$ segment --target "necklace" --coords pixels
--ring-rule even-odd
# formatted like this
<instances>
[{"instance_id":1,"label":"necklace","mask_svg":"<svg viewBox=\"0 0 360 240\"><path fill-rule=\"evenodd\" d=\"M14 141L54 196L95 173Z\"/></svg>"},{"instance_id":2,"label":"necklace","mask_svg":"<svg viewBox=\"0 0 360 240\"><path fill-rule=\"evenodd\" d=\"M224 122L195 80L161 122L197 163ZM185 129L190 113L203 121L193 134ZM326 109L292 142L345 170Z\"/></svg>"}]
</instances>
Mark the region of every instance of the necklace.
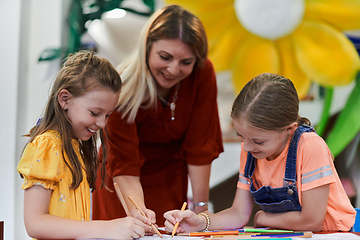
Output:
<instances>
[{"instance_id":1,"label":"necklace","mask_svg":"<svg viewBox=\"0 0 360 240\"><path fill-rule=\"evenodd\" d=\"M170 106L171 114L171 119L172 121L175 120L175 111L174 113L176 106L176 104L175 104L178 97L178 91L180 87L180 83L178 83L175 87L175 91L173 97L172 96L172 101L171 103L166 100L159 94L158 93L158 98L159 96L160 101L166 105Z\"/></svg>"}]
</instances>

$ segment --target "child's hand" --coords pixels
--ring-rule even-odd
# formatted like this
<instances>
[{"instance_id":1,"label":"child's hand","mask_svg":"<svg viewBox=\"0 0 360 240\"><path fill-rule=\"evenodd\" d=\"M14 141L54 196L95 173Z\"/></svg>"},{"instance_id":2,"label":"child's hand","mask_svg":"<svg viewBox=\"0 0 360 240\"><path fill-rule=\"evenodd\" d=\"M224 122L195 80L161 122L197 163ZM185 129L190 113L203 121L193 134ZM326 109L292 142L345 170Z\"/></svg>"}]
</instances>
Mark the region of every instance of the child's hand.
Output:
<instances>
[{"instance_id":1,"label":"child's hand","mask_svg":"<svg viewBox=\"0 0 360 240\"><path fill-rule=\"evenodd\" d=\"M143 237L145 235L145 231L144 227L147 226L141 221L132 217L127 217L123 218L120 218L109 221L107 221L108 225L108 230L110 235L105 238L118 239L135 239Z\"/></svg>"},{"instance_id":2,"label":"child's hand","mask_svg":"<svg viewBox=\"0 0 360 240\"><path fill-rule=\"evenodd\" d=\"M166 231L171 232L173 231L174 225L179 221L179 225L177 229L177 232L192 232L199 231L199 225L200 227L202 223L202 219L205 223L205 219L203 216L199 216L197 215L193 212L189 210L182 211L178 210L171 210L173 211L169 211L164 214L164 218L166 219L165 223L165 227Z\"/></svg>"},{"instance_id":3,"label":"child's hand","mask_svg":"<svg viewBox=\"0 0 360 240\"><path fill-rule=\"evenodd\" d=\"M151 210L147 209L142 209L142 210L146 215L148 217L143 216L140 212L140 211L136 209L132 209L130 212L131 216L143 222L145 225L144 227L146 235L152 235L156 234L152 227L150 226L151 222L156 227L157 227L156 222L156 217L155 213Z\"/></svg>"}]
</instances>

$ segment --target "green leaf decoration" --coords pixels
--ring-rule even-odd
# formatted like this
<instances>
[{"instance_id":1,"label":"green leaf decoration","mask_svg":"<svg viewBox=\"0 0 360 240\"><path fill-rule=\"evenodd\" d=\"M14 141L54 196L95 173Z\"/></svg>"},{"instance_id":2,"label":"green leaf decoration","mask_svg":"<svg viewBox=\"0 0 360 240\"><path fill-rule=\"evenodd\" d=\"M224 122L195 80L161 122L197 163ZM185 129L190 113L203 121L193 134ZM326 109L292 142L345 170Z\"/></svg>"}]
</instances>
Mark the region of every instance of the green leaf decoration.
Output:
<instances>
[{"instance_id":1,"label":"green leaf decoration","mask_svg":"<svg viewBox=\"0 0 360 240\"><path fill-rule=\"evenodd\" d=\"M330 116L330 111L333 95L333 87L328 87L324 88L325 92L325 96L323 108L321 118L315 129L318 135L322 136L324 132Z\"/></svg>"},{"instance_id":2,"label":"green leaf decoration","mask_svg":"<svg viewBox=\"0 0 360 240\"><path fill-rule=\"evenodd\" d=\"M121 8L121 3L125 0L72 0L70 5L67 19L68 27L68 39L67 46L65 52L63 52L63 46L58 49L45 49L41 54L38 61L48 61L60 57L64 58L70 53L74 53L82 48L81 43L81 37L87 30L85 27L85 23L96 19L100 19L103 13L117 8ZM127 8L126 10L138 14L142 16L149 16L154 13L155 9L155 0L142 0L144 4L148 6L151 10L147 13L139 12L134 9Z\"/></svg>"},{"instance_id":3,"label":"green leaf decoration","mask_svg":"<svg viewBox=\"0 0 360 240\"><path fill-rule=\"evenodd\" d=\"M65 51L64 49L60 48L48 48L50 49L46 49L41 53L39 58L38 61L48 61L53 60L57 58L62 57L62 56Z\"/></svg>"},{"instance_id":4,"label":"green leaf decoration","mask_svg":"<svg viewBox=\"0 0 360 240\"><path fill-rule=\"evenodd\" d=\"M337 119L333 128L326 139L326 141L332 153L335 157L342 152L347 145L351 142L360 130L360 73L357 74L356 84L353 89L343 109L339 115L338 119Z\"/></svg>"}]
</instances>

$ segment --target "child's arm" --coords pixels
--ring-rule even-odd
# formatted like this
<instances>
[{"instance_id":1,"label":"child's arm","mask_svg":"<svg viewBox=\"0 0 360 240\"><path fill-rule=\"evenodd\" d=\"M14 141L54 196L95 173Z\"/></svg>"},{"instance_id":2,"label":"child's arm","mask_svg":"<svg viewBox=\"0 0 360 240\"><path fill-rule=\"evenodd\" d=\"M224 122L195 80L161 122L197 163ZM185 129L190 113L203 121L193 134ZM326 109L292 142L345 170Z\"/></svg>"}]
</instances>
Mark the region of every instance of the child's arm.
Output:
<instances>
[{"instance_id":1,"label":"child's arm","mask_svg":"<svg viewBox=\"0 0 360 240\"><path fill-rule=\"evenodd\" d=\"M247 190L242 189L238 187L236 193L233 203L231 207L211 216L211 220L210 229L214 230L219 229L230 229L241 228L248 223L250 218L254 202L252 194Z\"/></svg>"},{"instance_id":2,"label":"child's arm","mask_svg":"<svg viewBox=\"0 0 360 240\"><path fill-rule=\"evenodd\" d=\"M255 227L269 227L281 229L286 229L304 231L315 231L313 232L321 231L324 223L325 217L329 194L330 185L328 184L313 189L302 192L302 211L297 211L282 213L267 213L263 211L260 211L255 215L254 224Z\"/></svg>"},{"instance_id":3,"label":"child's arm","mask_svg":"<svg viewBox=\"0 0 360 240\"><path fill-rule=\"evenodd\" d=\"M24 195L24 216L25 226L29 236L34 238L47 239L62 238L60 239L97 238L122 239L129 239L144 237L144 223L139 220L129 217L107 221L87 221L73 220L55 216L49 214L49 206L51 194L51 190L46 189L41 186L35 185L25 190Z\"/></svg>"}]
</instances>

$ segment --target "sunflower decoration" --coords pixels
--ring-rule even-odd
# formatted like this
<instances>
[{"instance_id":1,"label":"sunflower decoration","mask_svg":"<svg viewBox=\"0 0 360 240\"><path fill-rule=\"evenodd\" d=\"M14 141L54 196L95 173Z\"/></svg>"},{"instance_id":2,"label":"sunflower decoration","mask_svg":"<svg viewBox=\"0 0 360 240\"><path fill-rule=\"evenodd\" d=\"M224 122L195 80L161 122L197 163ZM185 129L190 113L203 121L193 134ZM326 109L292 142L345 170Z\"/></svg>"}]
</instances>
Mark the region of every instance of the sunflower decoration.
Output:
<instances>
[{"instance_id":1,"label":"sunflower decoration","mask_svg":"<svg viewBox=\"0 0 360 240\"><path fill-rule=\"evenodd\" d=\"M280 74L292 80L298 92L300 100L305 98L313 81L325 88L324 108L320 120L316 127L318 134L322 135L327 124L332 99L333 87L350 83L356 78L356 84L337 120L325 139L335 158L351 142L360 130L360 77L360 73L356 75L360 68L359 56L354 45L343 32L350 30L360 30L360 0L212 0L203 1L185 0L165 0L167 4L178 4L186 8L200 18L204 25L207 32L209 43L209 57L213 62L216 72L228 71L232 74L232 87L236 95L248 81L260 73L269 72Z\"/></svg>"},{"instance_id":2,"label":"sunflower decoration","mask_svg":"<svg viewBox=\"0 0 360 240\"><path fill-rule=\"evenodd\" d=\"M209 57L212 61L217 72L228 70L232 72L232 80L235 93L239 92L246 83L255 76L264 72L270 72L279 74L289 78L293 81L301 99L306 96L313 81L325 87L348 84L353 80L360 66L359 57L353 44L342 32L346 30L360 29L360 0L235 0L209 0L205 1L183 0L166 0L166 4L178 4L188 9L200 18L206 29L209 40Z\"/></svg>"}]
</instances>

